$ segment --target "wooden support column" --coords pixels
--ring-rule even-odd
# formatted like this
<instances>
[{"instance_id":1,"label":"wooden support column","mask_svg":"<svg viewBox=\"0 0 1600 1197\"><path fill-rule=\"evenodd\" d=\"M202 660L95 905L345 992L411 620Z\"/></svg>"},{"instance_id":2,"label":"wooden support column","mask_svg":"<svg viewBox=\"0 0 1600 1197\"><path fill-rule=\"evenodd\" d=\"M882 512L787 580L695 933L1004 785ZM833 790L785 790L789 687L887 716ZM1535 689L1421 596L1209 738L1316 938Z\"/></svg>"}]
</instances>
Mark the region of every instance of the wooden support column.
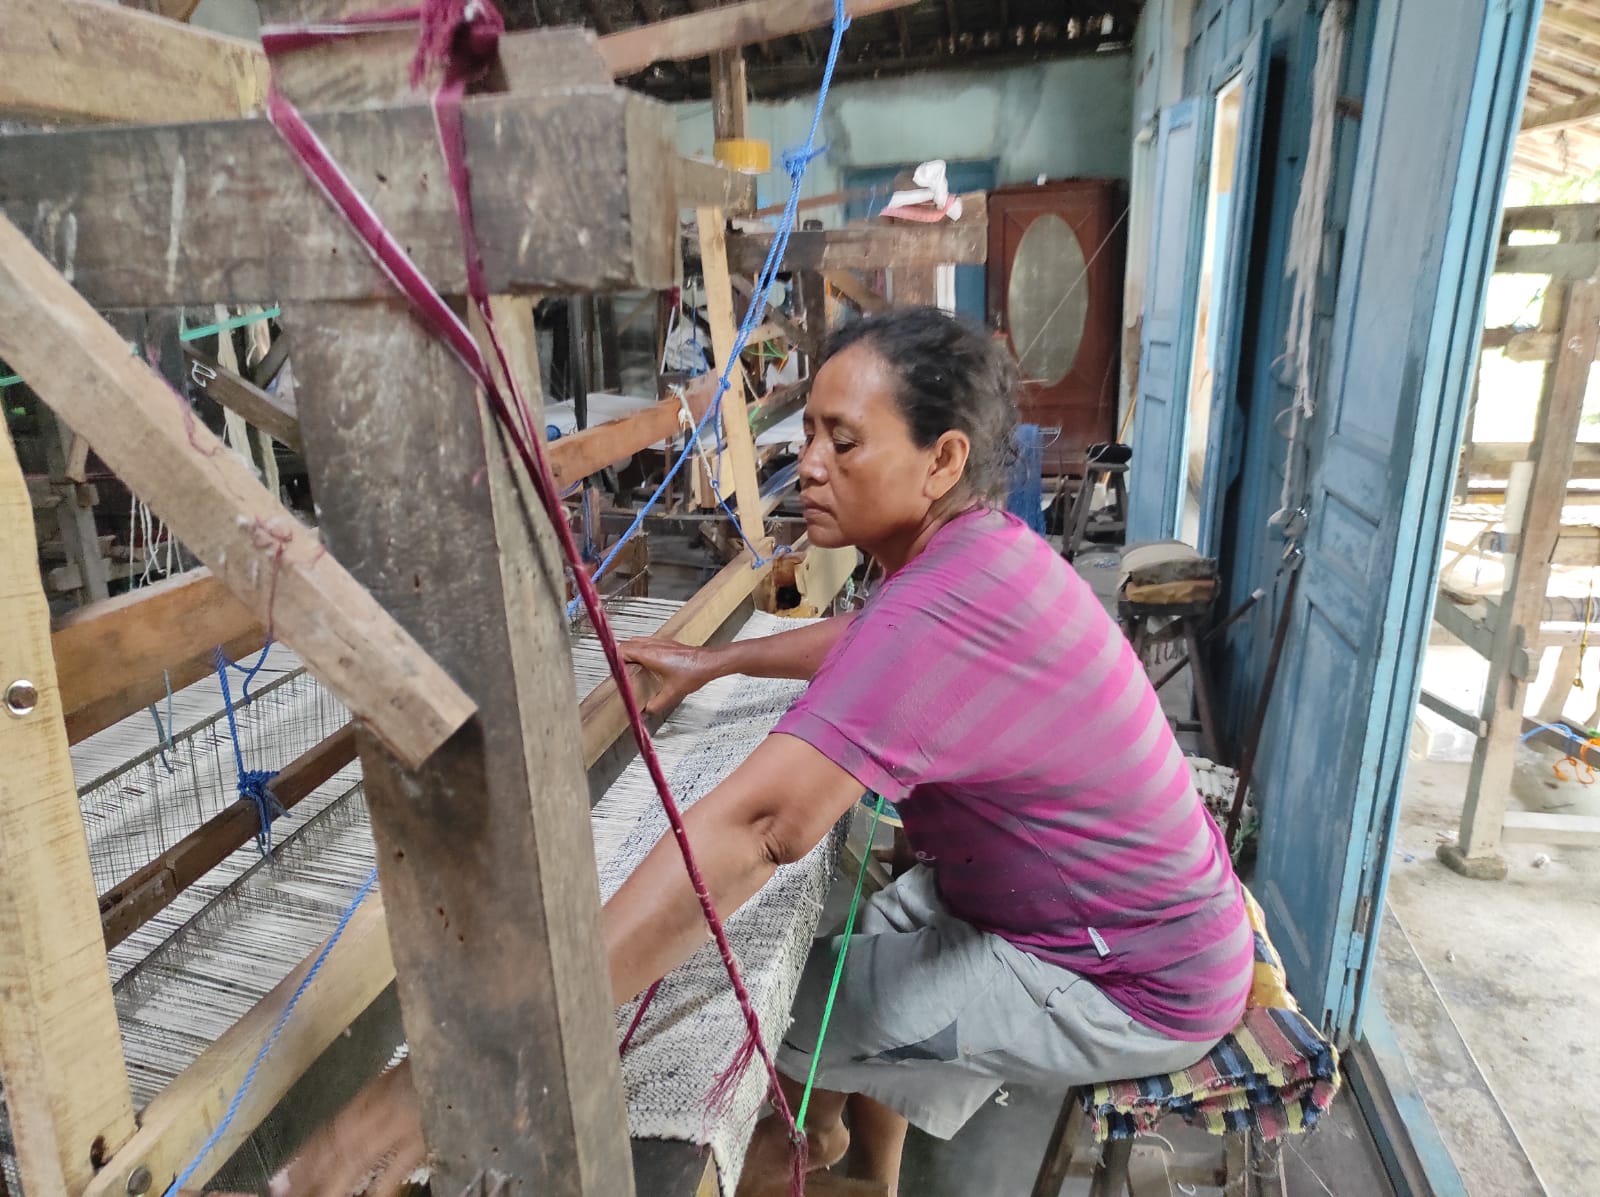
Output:
<instances>
[{"instance_id":1,"label":"wooden support column","mask_svg":"<svg viewBox=\"0 0 1600 1197\"><path fill-rule=\"evenodd\" d=\"M1482 711L1489 732L1477 741L1468 784L1468 794L1457 844L1440 846L1439 855L1452 868L1474 878L1499 879L1507 869L1498 852L1519 742L1526 691L1539 645L1540 627L1551 562L1559 535L1562 507L1571 472L1586 388L1600 333L1600 281L1592 279L1570 286L1561 338L1533 448L1534 474L1526 503L1516 562L1507 579L1507 596L1489 661L1490 679Z\"/></svg>"},{"instance_id":2,"label":"wooden support column","mask_svg":"<svg viewBox=\"0 0 1600 1197\"><path fill-rule=\"evenodd\" d=\"M612 1195L633 1192L595 871L564 611L565 581L551 531L532 507L481 396L451 354L412 323L403 303L287 305L283 322L295 338L301 418L327 545L476 700L479 713L421 769L412 773L364 735L360 745L400 995L438 1193L460 1193L482 1169L509 1177L519 1193Z\"/></svg>"},{"instance_id":3,"label":"wooden support column","mask_svg":"<svg viewBox=\"0 0 1600 1197\"><path fill-rule=\"evenodd\" d=\"M99 1164L134 1133L134 1119L99 920L85 834L79 810L51 648L48 609L38 580L30 500L9 434L0 427L0 628L0 787L0 1065L19 1167L28 1197L60 1197L81 1192Z\"/></svg>"},{"instance_id":4,"label":"wooden support column","mask_svg":"<svg viewBox=\"0 0 1600 1197\"><path fill-rule=\"evenodd\" d=\"M740 528L747 542L762 547L765 538L754 447L747 412L747 395L742 365L734 360L727 391L722 400L722 420ZM733 315L733 296L727 261L724 212L718 207L697 208L698 233L716 370L723 370L732 356L737 333ZM725 496L729 485L726 473L722 485Z\"/></svg>"},{"instance_id":5,"label":"wooden support column","mask_svg":"<svg viewBox=\"0 0 1600 1197\"><path fill-rule=\"evenodd\" d=\"M716 52L710 57L714 134L717 141L747 138L748 113L748 89L746 65L742 49L735 48Z\"/></svg>"}]
</instances>

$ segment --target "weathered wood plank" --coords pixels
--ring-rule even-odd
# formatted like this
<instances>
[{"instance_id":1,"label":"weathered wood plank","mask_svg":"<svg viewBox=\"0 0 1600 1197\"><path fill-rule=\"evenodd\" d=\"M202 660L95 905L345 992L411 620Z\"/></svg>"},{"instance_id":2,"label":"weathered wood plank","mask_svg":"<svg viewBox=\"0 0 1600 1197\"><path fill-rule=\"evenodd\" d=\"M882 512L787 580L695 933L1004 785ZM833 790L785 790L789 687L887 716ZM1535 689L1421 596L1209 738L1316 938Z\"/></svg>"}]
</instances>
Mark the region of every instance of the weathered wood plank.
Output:
<instances>
[{"instance_id":1,"label":"weathered wood plank","mask_svg":"<svg viewBox=\"0 0 1600 1197\"><path fill-rule=\"evenodd\" d=\"M285 54L275 64L275 82L284 95L307 112L394 104L422 98L411 87L409 77L417 40L416 29L402 29ZM593 32L579 27L541 29L506 35L501 39L499 76L490 80L490 90L523 92L570 87L611 87L612 79ZM261 0L263 22L289 25L348 14L352 7L343 0Z\"/></svg>"},{"instance_id":2,"label":"weathered wood plank","mask_svg":"<svg viewBox=\"0 0 1600 1197\"><path fill-rule=\"evenodd\" d=\"M827 273L823 277L828 287L850 301L864 313L871 314L887 310L891 306L888 300L851 272L841 270Z\"/></svg>"},{"instance_id":3,"label":"weathered wood plank","mask_svg":"<svg viewBox=\"0 0 1600 1197\"><path fill-rule=\"evenodd\" d=\"M419 770L408 771L363 736L360 745L404 1016L438 1190L459 1193L483 1167L505 1175L526 1192L631 1193L622 1090L607 992L586 785L572 721L576 703L564 613L565 582L551 532L531 511L503 443L469 377L445 348L415 329L397 303L285 305L284 323L295 339L308 462L329 548L347 559L393 615L465 682L479 705L476 717Z\"/></svg>"},{"instance_id":4,"label":"weathered wood plank","mask_svg":"<svg viewBox=\"0 0 1600 1197\"><path fill-rule=\"evenodd\" d=\"M99 897L102 928L108 949L117 945L258 833L259 817L255 804L241 798ZM356 757L355 725L349 723L283 767L269 785L273 795L285 811L291 809Z\"/></svg>"},{"instance_id":5,"label":"weathered wood plank","mask_svg":"<svg viewBox=\"0 0 1600 1197\"><path fill-rule=\"evenodd\" d=\"M259 45L176 23L158 16L93 0L0 0L0 116L46 122L107 121L144 123L232 118L259 110L268 89L266 62Z\"/></svg>"},{"instance_id":6,"label":"weathered wood plank","mask_svg":"<svg viewBox=\"0 0 1600 1197\"><path fill-rule=\"evenodd\" d=\"M721 401L723 436L732 477L738 521L746 542L759 548L766 542L754 447L747 408L746 380L741 365L734 360L727 390ZM733 356L737 334L733 313L733 295L727 260L725 218L721 208L697 208L697 225L708 317L717 371L725 370Z\"/></svg>"},{"instance_id":7,"label":"weathered wood plank","mask_svg":"<svg viewBox=\"0 0 1600 1197\"><path fill-rule=\"evenodd\" d=\"M746 0L626 30L600 39L600 49L612 73L618 77L634 74L656 62L692 60L707 57L715 52L763 42L831 24L833 13L832 0ZM846 14L853 17L905 7L916 0L846 0Z\"/></svg>"},{"instance_id":8,"label":"weathered wood plank","mask_svg":"<svg viewBox=\"0 0 1600 1197\"><path fill-rule=\"evenodd\" d=\"M299 427L298 413L293 402L279 398L217 362L190 344L184 344L184 353L190 364L189 376L194 386L208 395L225 408L242 417L251 425L298 452L303 448Z\"/></svg>"},{"instance_id":9,"label":"weathered wood plank","mask_svg":"<svg viewBox=\"0 0 1600 1197\"><path fill-rule=\"evenodd\" d=\"M144 128L0 136L0 206L98 307L120 307L388 297L394 289L303 172L272 125L256 120ZM639 95L613 88L470 99L465 104L464 130L472 171L472 201L493 293L534 289L599 290L627 286L664 287L673 283L677 206L667 185L673 133L669 109ZM393 109L326 113L306 118L385 224L442 292L460 294L466 287L459 224L444 174L431 111L425 104ZM240 239L240 221L274 230L271 238Z\"/></svg>"},{"instance_id":10,"label":"weathered wood plank","mask_svg":"<svg viewBox=\"0 0 1600 1197\"><path fill-rule=\"evenodd\" d=\"M215 1128L282 1011L318 954L314 952L147 1105L141 1113L138 1131L82 1189L83 1197L126 1197L131 1192L163 1193L192 1159ZM190 1183L198 1191L248 1137L317 1058L371 1004L394 976L381 898L374 892L358 909L256 1073L254 1081L232 1124L206 1157ZM147 1169L152 1180L146 1187L129 1182L139 1169Z\"/></svg>"},{"instance_id":11,"label":"weathered wood plank","mask_svg":"<svg viewBox=\"0 0 1600 1197\"><path fill-rule=\"evenodd\" d=\"M134 698L117 703L111 723L148 705L143 695L164 693L163 669L189 677L191 664L199 664L198 677L210 671L212 651L219 645L264 642L266 628L258 618L235 599L209 570L199 569L78 610L57 621L51 639L69 736L73 743L87 735L73 725L86 712L105 709L120 696L138 692ZM174 679L174 690L186 683Z\"/></svg>"},{"instance_id":12,"label":"weathered wood plank","mask_svg":"<svg viewBox=\"0 0 1600 1197\"><path fill-rule=\"evenodd\" d=\"M27 489L8 433L0 426L0 628L0 792L0 1066L21 1178L30 1195L78 1192L93 1174L94 1164L134 1134L133 1111L109 981L107 960L92 901L94 887L61 711L60 694L50 647L48 607L39 584Z\"/></svg>"},{"instance_id":13,"label":"weathered wood plank","mask_svg":"<svg viewBox=\"0 0 1600 1197\"><path fill-rule=\"evenodd\" d=\"M781 268L787 270L866 270L924 265L985 263L987 256L987 229L986 206L980 197L963 197L967 209L960 221L920 226L890 221L856 224L829 230L796 230L790 237ZM773 240L773 233L735 233L728 236L728 265L734 273L754 275L761 269Z\"/></svg>"},{"instance_id":14,"label":"weathered wood plank","mask_svg":"<svg viewBox=\"0 0 1600 1197\"><path fill-rule=\"evenodd\" d=\"M403 759L418 764L468 720L473 702L321 545L195 417L188 407L147 365L129 355L121 338L8 221L0 220L0 356L25 377L36 393L72 426L84 429L99 457L172 528L175 534L257 618L295 649L316 676Z\"/></svg>"},{"instance_id":15,"label":"weathered wood plank","mask_svg":"<svg viewBox=\"0 0 1600 1197\"><path fill-rule=\"evenodd\" d=\"M548 447L550 465L557 484L564 489L601 470L680 433L682 405L675 399L667 399L644 411L563 437ZM703 416L715 389L716 376L707 374L687 388L686 396L692 415L697 420Z\"/></svg>"},{"instance_id":16,"label":"weathered wood plank","mask_svg":"<svg viewBox=\"0 0 1600 1197\"><path fill-rule=\"evenodd\" d=\"M755 177L711 163L680 156L674 160L675 189L679 206L683 208L709 206L721 207L730 214L746 213L754 206L757 192Z\"/></svg>"},{"instance_id":17,"label":"weathered wood plank","mask_svg":"<svg viewBox=\"0 0 1600 1197\"><path fill-rule=\"evenodd\" d=\"M1512 273L1550 275L1558 281L1584 281L1600 275L1600 241L1506 246L1498 251L1494 271L1498 274Z\"/></svg>"}]
</instances>

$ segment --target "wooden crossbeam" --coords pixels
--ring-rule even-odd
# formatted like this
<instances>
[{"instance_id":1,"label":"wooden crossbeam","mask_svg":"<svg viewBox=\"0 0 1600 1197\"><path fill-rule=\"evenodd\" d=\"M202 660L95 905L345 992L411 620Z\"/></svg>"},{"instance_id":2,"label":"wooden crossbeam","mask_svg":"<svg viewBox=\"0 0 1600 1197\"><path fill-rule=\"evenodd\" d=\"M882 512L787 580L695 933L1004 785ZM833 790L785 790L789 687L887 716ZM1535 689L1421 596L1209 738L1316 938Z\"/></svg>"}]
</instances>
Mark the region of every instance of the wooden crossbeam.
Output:
<instances>
[{"instance_id":1,"label":"wooden crossbeam","mask_svg":"<svg viewBox=\"0 0 1600 1197\"><path fill-rule=\"evenodd\" d=\"M179 895L258 834L260 817L254 802L241 798L100 896L99 905L106 948L114 947L172 903ZM279 771L270 784L271 793L285 811L290 810L356 757L355 725L349 723L302 754Z\"/></svg>"},{"instance_id":2,"label":"wooden crossbeam","mask_svg":"<svg viewBox=\"0 0 1600 1197\"><path fill-rule=\"evenodd\" d=\"M255 617L293 647L316 676L401 759L419 765L471 716L475 705L458 686L257 480L251 471L196 419L188 407L148 365L129 355L122 339L8 221L0 219L0 354L69 425L84 430L99 457L172 528L177 536Z\"/></svg>"},{"instance_id":3,"label":"wooden crossbeam","mask_svg":"<svg viewBox=\"0 0 1600 1197\"><path fill-rule=\"evenodd\" d=\"M0 0L0 116L47 122L106 121L147 123L241 117L259 109L267 87L266 61L258 44L189 27L153 14L93 0Z\"/></svg>"},{"instance_id":4,"label":"wooden crossbeam","mask_svg":"<svg viewBox=\"0 0 1600 1197\"><path fill-rule=\"evenodd\" d=\"M1522 134L1553 131L1588 122L1600 116L1600 96L1594 96L1528 113L1524 116L1520 130Z\"/></svg>"},{"instance_id":5,"label":"wooden crossbeam","mask_svg":"<svg viewBox=\"0 0 1600 1197\"><path fill-rule=\"evenodd\" d=\"M891 221L857 224L830 230L798 230L791 233L781 270L862 270L923 265L985 263L988 245L986 206L981 197L963 197L968 208L960 221L926 225L899 223ZM728 236L728 264L733 273L754 275L764 264L774 233L735 233Z\"/></svg>"},{"instance_id":6,"label":"wooden crossbeam","mask_svg":"<svg viewBox=\"0 0 1600 1197\"><path fill-rule=\"evenodd\" d=\"M1550 275L1558 281L1582 281L1600 275L1600 241L1506 246L1498 251L1494 271L1498 274L1508 273Z\"/></svg>"},{"instance_id":7,"label":"wooden crossbeam","mask_svg":"<svg viewBox=\"0 0 1600 1197\"><path fill-rule=\"evenodd\" d=\"M864 313L871 314L887 310L890 306L889 301L849 271L842 270L825 273L824 279L828 287L853 303Z\"/></svg>"},{"instance_id":8,"label":"wooden crossbeam","mask_svg":"<svg viewBox=\"0 0 1600 1197\"><path fill-rule=\"evenodd\" d=\"M638 413L564 436L549 446L548 455L557 485L564 489L599 471L649 447L677 435L682 429L681 421L682 405L675 399L668 399ZM715 392L716 376L707 373L687 388L685 396L694 420L702 418Z\"/></svg>"},{"instance_id":9,"label":"wooden crossbeam","mask_svg":"<svg viewBox=\"0 0 1600 1197\"><path fill-rule=\"evenodd\" d=\"M794 345L805 353L814 355L819 351L820 339L809 330L801 327L789 318L784 312L771 302L769 297L765 303L762 319L773 326ZM754 284L736 275L731 277L732 289L744 298L747 304L754 298Z\"/></svg>"},{"instance_id":10,"label":"wooden crossbeam","mask_svg":"<svg viewBox=\"0 0 1600 1197\"><path fill-rule=\"evenodd\" d=\"M0 137L0 207L66 272L89 302L102 308L388 297L394 289L302 171L277 132L264 119L147 128L16 134ZM576 89L562 92L470 98L463 107L469 161L493 166L472 171L472 200L492 292L670 286L675 272L677 208L666 180L675 154L670 109L622 89ZM458 216L444 176L431 109L423 105L311 115L306 119L424 273L447 295L466 291ZM255 249L239 241L239 220L244 216L275 233Z\"/></svg>"},{"instance_id":11,"label":"wooden crossbeam","mask_svg":"<svg viewBox=\"0 0 1600 1197\"><path fill-rule=\"evenodd\" d=\"M189 379L196 388L203 391L226 409L242 417L251 425L298 452L302 450L298 414L294 403L271 394L253 382L224 367L189 343L185 343L183 349L189 368Z\"/></svg>"},{"instance_id":12,"label":"wooden crossbeam","mask_svg":"<svg viewBox=\"0 0 1600 1197\"><path fill-rule=\"evenodd\" d=\"M600 39L599 46L611 72L618 77L634 74L657 62L701 59L720 51L759 43L831 24L834 8L832 0L746 0L623 31ZM851 18L908 6L916 0L846 0L846 12Z\"/></svg>"},{"instance_id":13,"label":"wooden crossbeam","mask_svg":"<svg viewBox=\"0 0 1600 1197\"><path fill-rule=\"evenodd\" d=\"M107 959L93 911L93 880L61 712L60 696L50 645L48 608L39 582L28 492L8 433L0 421L0 646L0 877L0 1059L15 1156L31 1193L66 1194L80 1191L100 1161L134 1133L134 1117L108 975Z\"/></svg>"},{"instance_id":14,"label":"wooden crossbeam","mask_svg":"<svg viewBox=\"0 0 1600 1197\"><path fill-rule=\"evenodd\" d=\"M212 651L220 645L232 661L262 647L266 626L208 570L200 569L76 610L55 622L52 643L69 740L75 743L161 699L170 687L177 691L213 671Z\"/></svg>"}]
</instances>

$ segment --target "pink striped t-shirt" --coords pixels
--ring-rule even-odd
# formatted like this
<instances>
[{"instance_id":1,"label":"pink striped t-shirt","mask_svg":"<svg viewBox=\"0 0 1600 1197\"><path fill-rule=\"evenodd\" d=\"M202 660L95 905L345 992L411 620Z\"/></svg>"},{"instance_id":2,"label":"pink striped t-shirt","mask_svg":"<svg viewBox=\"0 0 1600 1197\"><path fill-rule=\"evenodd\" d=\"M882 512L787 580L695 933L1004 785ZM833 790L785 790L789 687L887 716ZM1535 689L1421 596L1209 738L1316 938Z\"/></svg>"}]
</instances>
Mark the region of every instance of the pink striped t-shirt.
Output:
<instances>
[{"instance_id":1,"label":"pink striped t-shirt","mask_svg":"<svg viewBox=\"0 0 1600 1197\"><path fill-rule=\"evenodd\" d=\"M1009 514L982 509L955 518L935 533L922 553L885 582L827 657L807 690L774 730L809 742L868 788L896 804L916 857L934 868L940 895L953 915L1092 981L1136 1020L1182 1040L1211 1041L1232 1030L1241 1016L1252 975L1252 933L1222 836L1196 794L1191 775L1142 666L1092 590L1046 542Z\"/></svg>"}]
</instances>

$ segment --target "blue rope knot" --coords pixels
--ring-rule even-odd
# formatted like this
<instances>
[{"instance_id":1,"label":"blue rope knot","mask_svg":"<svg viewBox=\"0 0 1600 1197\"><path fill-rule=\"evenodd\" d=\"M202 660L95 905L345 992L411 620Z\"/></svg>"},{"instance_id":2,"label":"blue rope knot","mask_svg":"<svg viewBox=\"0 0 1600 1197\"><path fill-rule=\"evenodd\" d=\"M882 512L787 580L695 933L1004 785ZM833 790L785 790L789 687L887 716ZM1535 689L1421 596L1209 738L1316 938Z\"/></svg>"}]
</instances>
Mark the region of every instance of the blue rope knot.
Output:
<instances>
[{"instance_id":1,"label":"blue rope knot","mask_svg":"<svg viewBox=\"0 0 1600 1197\"><path fill-rule=\"evenodd\" d=\"M285 809L270 789L270 784L277 775L276 770L247 770L240 773L238 787L239 796L255 804L258 816L256 839L258 850L263 857L270 855L272 848L271 825L276 818L286 813Z\"/></svg>"},{"instance_id":2,"label":"blue rope knot","mask_svg":"<svg viewBox=\"0 0 1600 1197\"><path fill-rule=\"evenodd\" d=\"M826 144L820 147L809 144L802 146L794 147L784 151L782 158L785 171L793 179L798 182L811 162L825 153L828 148Z\"/></svg>"}]
</instances>

